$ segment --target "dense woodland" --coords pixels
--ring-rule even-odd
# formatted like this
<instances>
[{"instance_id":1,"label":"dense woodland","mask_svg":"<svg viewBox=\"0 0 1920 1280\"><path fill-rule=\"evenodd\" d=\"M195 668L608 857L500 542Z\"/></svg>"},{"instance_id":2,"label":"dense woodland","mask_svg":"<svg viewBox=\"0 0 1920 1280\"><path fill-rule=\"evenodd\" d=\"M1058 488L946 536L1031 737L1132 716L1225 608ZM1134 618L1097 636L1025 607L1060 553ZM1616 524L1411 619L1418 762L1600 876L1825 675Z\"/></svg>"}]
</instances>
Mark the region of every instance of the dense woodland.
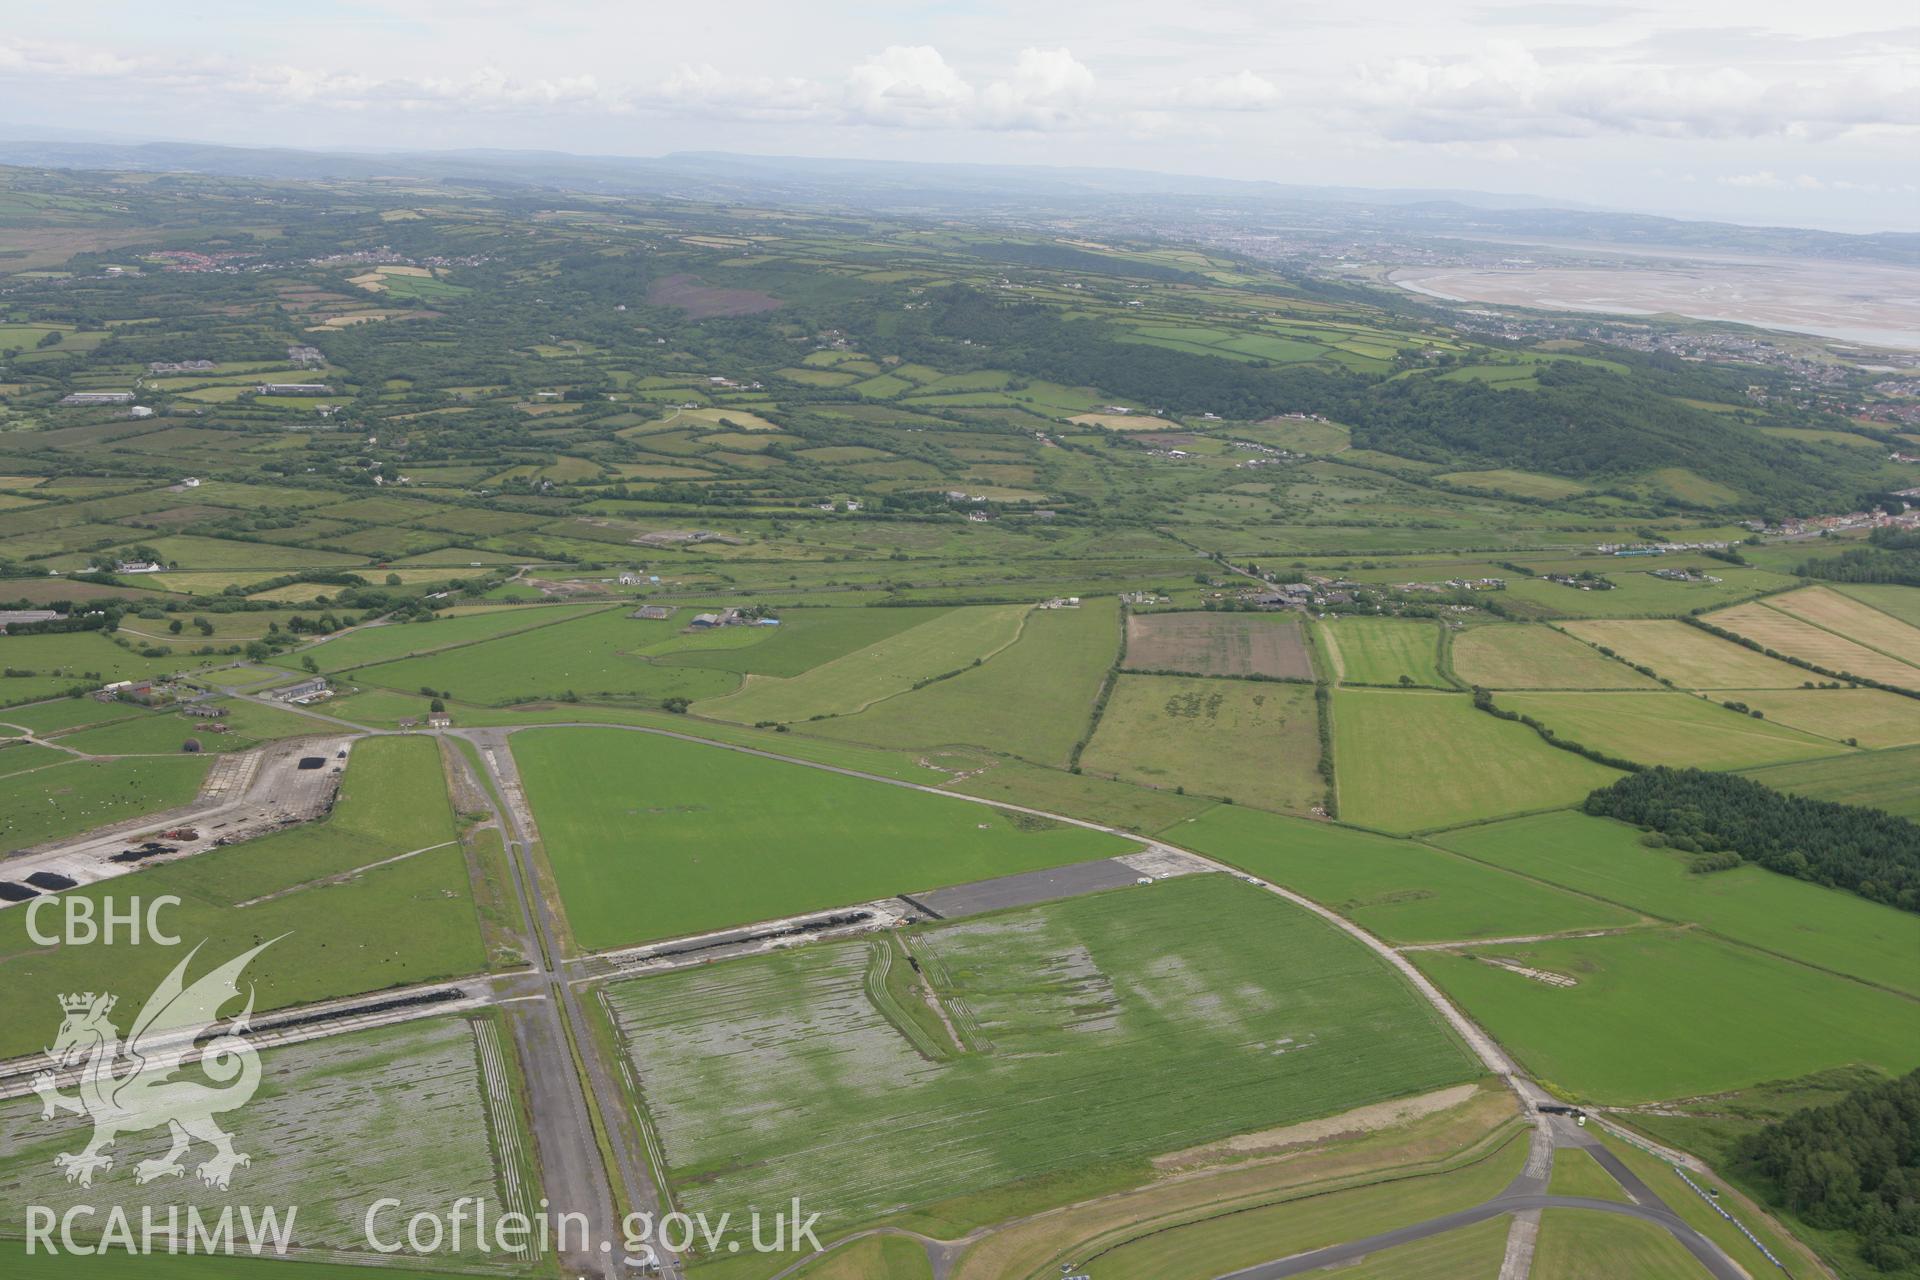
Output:
<instances>
[{"instance_id":1,"label":"dense woodland","mask_svg":"<svg viewBox=\"0 0 1920 1280\"><path fill-rule=\"evenodd\" d=\"M1806 1110L1776 1122L1742 1140L1735 1159L1764 1183L1775 1206L1787 1209L1813 1227L1844 1232L1855 1238L1862 1258L1884 1271L1902 1271L1920 1264L1920 1070L1902 1078L1855 1092L1836 1104Z\"/></svg>"},{"instance_id":2,"label":"dense woodland","mask_svg":"<svg viewBox=\"0 0 1920 1280\"><path fill-rule=\"evenodd\" d=\"M1873 809L1787 795L1735 774L1661 767L1632 774L1588 796L1584 808L1589 814L1620 819L1659 832L1670 846L1685 852L1708 854L1730 852L1779 873L1852 892L1909 911L1920 911L1920 825Z\"/></svg>"},{"instance_id":3,"label":"dense woodland","mask_svg":"<svg viewBox=\"0 0 1920 1280\"><path fill-rule=\"evenodd\" d=\"M1920 586L1920 532L1876 528L1869 536L1869 546L1851 548L1835 556L1811 558L1797 571L1804 576L1839 582L1872 583Z\"/></svg>"}]
</instances>

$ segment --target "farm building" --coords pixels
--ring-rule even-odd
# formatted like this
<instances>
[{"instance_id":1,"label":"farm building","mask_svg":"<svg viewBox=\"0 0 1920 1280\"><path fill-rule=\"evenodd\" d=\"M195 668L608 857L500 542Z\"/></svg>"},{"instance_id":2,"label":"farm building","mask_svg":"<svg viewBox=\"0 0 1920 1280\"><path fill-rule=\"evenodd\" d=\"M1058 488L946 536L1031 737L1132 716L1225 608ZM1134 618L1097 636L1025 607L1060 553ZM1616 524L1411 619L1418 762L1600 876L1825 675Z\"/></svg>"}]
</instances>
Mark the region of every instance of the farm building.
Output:
<instances>
[{"instance_id":1,"label":"farm building","mask_svg":"<svg viewBox=\"0 0 1920 1280\"><path fill-rule=\"evenodd\" d=\"M646 620L666 620L672 615L672 609L666 606L648 605L636 610L628 616L632 618Z\"/></svg>"},{"instance_id":2,"label":"farm building","mask_svg":"<svg viewBox=\"0 0 1920 1280\"><path fill-rule=\"evenodd\" d=\"M53 610L0 610L0 634L5 634L10 626L48 621L62 616Z\"/></svg>"},{"instance_id":3,"label":"farm building","mask_svg":"<svg viewBox=\"0 0 1920 1280\"><path fill-rule=\"evenodd\" d=\"M84 406L99 405L130 404L135 399L134 392L74 392L63 397L58 403L62 405Z\"/></svg>"},{"instance_id":4,"label":"farm building","mask_svg":"<svg viewBox=\"0 0 1920 1280\"><path fill-rule=\"evenodd\" d=\"M265 395L325 395L332 394L332 389L328 384L306 383L266 383L257 385L257 393Z\"/></svg>"},{"instance_id":5,"label":"farm building","mask_svg":"<svg viewBox=\"0 0 1920 1280\"><path fill-rule=\"evenodd\" d=\"M304 705L331 697L331 692L325 679L319 676L299 683L274 690L273 695L277 700L298 705Z\"/></svg>"}]
</instances>

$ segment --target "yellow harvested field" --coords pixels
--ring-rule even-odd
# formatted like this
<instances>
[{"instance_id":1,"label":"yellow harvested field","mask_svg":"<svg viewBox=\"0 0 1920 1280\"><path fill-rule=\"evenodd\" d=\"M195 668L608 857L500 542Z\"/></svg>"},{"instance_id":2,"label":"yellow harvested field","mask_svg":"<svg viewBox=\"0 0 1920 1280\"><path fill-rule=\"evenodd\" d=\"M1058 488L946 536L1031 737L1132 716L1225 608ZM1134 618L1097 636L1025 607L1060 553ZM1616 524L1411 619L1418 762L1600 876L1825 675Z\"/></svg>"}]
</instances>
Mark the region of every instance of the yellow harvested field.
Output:
<instances>
[{"instance_id":1,"label":"yellow harvested field","mask_svg":"<svg viewBox=\"0 0 1920 1280\"><path fill-rule=\"evenodd\" d=\"M1082 413L1068 419L1075 424L1096 426L1117 431L1180 430L1180 425L1165 419L1145 414L1126 414Z\"/></svg>"},{"instance_id":2,"label":"yellow harvested field","mask_svg":"<svg viewBox=\"0 0 1920 1280\"><path fill-rule=\"evenodd\" d=\"M1796 690L1743 692L1739 698L1773 722L1840 741L1855 739L1862 748L1883 748L1920 743L1920 700L1874 689Z\"/></svg>"},{"instance_id":3,"label":"yellow harvested field","mask_svg":"<svg viewBox=\"0 0 1920 1280\"><path fill-rule=\"evenodd\" d=\"M1860 676L1903 687L1920 688L1920 666L1908 664L1763 603L1755 602L1705 615L1705 620L1774 651L1801 659L1829 671Z\"/></svg>"},{"instance_id":4,"label":"yellow harvested field","mask_svg":"<svg viewBox=\"0 0 1920 1280\"><path fill-rule=\"evenodd\" d=\"M1684 689L1707 690L1797 688L1817 676L1675 620L1586 620L1561 623L1565 631L1598 646L1610 649L1632 664L1645 666Z\"/></svg>"},{"instance_id":5,"label":"yellow harvested field","mask_svg":"<svg viewBox=\"0 0 1920 1280\"><path fill-rule=\"evenodd\" d=\"M1908 663L1920 664L1920 629L1872 606L1825 587L1812 587L1768 599L1765 604Z\"/></svg>"}]
</instances>

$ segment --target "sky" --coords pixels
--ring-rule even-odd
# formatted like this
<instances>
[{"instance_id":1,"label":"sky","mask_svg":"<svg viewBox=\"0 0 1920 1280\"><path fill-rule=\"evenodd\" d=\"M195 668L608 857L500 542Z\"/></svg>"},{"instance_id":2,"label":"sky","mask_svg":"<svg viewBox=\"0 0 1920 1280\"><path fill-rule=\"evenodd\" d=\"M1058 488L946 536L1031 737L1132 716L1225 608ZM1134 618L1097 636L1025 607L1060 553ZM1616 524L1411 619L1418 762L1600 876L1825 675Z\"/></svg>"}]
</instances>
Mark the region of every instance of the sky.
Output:
<instances>
[{"instance_id":1,"label":"sky","mask_svg":"<svg viewBox=\"0 0 1920 1280\"><path fill-rule=\"evenodd\" d=\"M122 137L333 149L490 147L643 156L695 149L826 157L1121 167L1293 183L1520 192L1613 209L1851 230L1920 230L1920 16L1901 0L1675 0L1641 3L1528 0L1243 1L935 0L686 3L528 0L74 0L12 8L0 32L0 120L10 136L77 129Z\"/></svg>"}]
</instances>

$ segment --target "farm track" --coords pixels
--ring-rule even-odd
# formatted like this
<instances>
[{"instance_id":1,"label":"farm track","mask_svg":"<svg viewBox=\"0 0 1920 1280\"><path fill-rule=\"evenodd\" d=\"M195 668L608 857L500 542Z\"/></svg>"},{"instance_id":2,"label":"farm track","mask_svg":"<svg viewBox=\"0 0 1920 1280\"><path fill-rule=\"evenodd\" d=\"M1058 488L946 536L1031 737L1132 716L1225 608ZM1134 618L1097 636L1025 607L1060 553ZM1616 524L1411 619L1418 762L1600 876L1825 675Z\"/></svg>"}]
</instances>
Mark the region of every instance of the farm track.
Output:
<instances>
[{"instance_id":1,"label":"farm track","mask_svg":"<svg viewBox=\"0 0 1920 1280\"><path fill-rule=\"evenodd\" d=\"M529 956L540 956L536 973L491 977L478 1003L505 1004L524 1068L533 1111L534 1135L552 1211L585 1213L592 1240L617 1241L620 1206L660 1214L663 1195L643 1157L647 1140L627 1111L631 1090L610 1067L580 1005L578 986L598 981L596 975L570 976L560 952L561 926L540 887L531 852L536 830L508 746L511 728L430 730L428 736L460 736L474 745L501 804L487 803L504 839ZM1635 1216L1668 1229L1717 1280L1748 1280L1746 1272L1685 1222L1602 1146L1563 1118L1537 1115L1536 1124L1553 1147L1585 1146L1634 1198L1633 1204L1549 1196L1531 1168L1500 1196L1475 1207L1371 1237L1233 1272L1231 1280L1279 1280L1508 1214L1517 1215L1509 1253L1522 1258L1525 1216L1547 1208L1580 1208ZM1395 948L1320 903L1262 880L1261 888L1326 921L1386 962L1442 1018L1490 1074L1498 1076L1531 1110L1550 1099L1493 1039L1471 1021L1402 953L1421 947ZM1143 843L1149 852L1183 856L1213 870L1247 879L1238 869L1168 843L1090 821L853 769L657 728L568 722L538 728L589 727L647 733L1058 822ZM937 1280L944 1280L965 1247L1004 1223L946 1242L903 1231L926 1247ZM620 1274L613 1255L583 1254L561 1260L575 1275L612 1278ZM614 1169L605 1168L593 1117L594 1109L609 1127ZM398 735L318 713L306 713L362 736ZM1700 1170L1699 1162L1676 1152L1656 1151L1662 1158ZM679 1259L663 1256L664 1275L681 1275ZM626 1194L617 1198L609 1176L618 1176ZM814 1259L808 1257L779 1274L789 1276ZM318 1029L320 1036L359 1026Z\"/></svg>"},{"instance_id":2,"label":"farm track","mask_svg":"<svg viewBox=\"0 0 1920 1280\"><path fill-rule=\"evenodd\" d=\"M1563 1118L1537 1113L1538 1105L1551 1100L1488 1035L1456 1008L1412 962L1389 944L1306 896L1263 881L1262 889L1314 914L1365 946L1393 968L1441 1016L1492 1075L1499 1076L1535 1115L1555 1146L1582 1145L1627 1189L1635 1204L1546 1196L1544 1177L1536 1186L1526 1173L1506 1193L1478 1207L1400 1229L1382 1236L1334 1247L1340 1256L1300 1255L1234 1274L1233 1280L1281 1280L1400 1243L1423 1239L1496 1216L1554 1207L1591 1208L1638 1217L1666 1228L1718 1280L1750 1280L1746 1272L1717 1246L1678 1217L1658 1196L1594 1139ZM935 795L956 796L938 787L785 756L762 749L710 742L694 735L636 726L617 726L627 731L655 734ZM986 807L1027 814L1136 841L1138 835L1089 821L978 797L959 796ZM1149 838L1149 849L1185 855L1221 872L1246 878L1242 872L1192 851ZM937 1264L953 1255L932 1245L962 1242L926 1242L936 1267L936 1280L943 1280L947 1269ZM503 748L507 731L456 730L443 731L467 736L499 738Z\"/></svg>"}]
</instances>

